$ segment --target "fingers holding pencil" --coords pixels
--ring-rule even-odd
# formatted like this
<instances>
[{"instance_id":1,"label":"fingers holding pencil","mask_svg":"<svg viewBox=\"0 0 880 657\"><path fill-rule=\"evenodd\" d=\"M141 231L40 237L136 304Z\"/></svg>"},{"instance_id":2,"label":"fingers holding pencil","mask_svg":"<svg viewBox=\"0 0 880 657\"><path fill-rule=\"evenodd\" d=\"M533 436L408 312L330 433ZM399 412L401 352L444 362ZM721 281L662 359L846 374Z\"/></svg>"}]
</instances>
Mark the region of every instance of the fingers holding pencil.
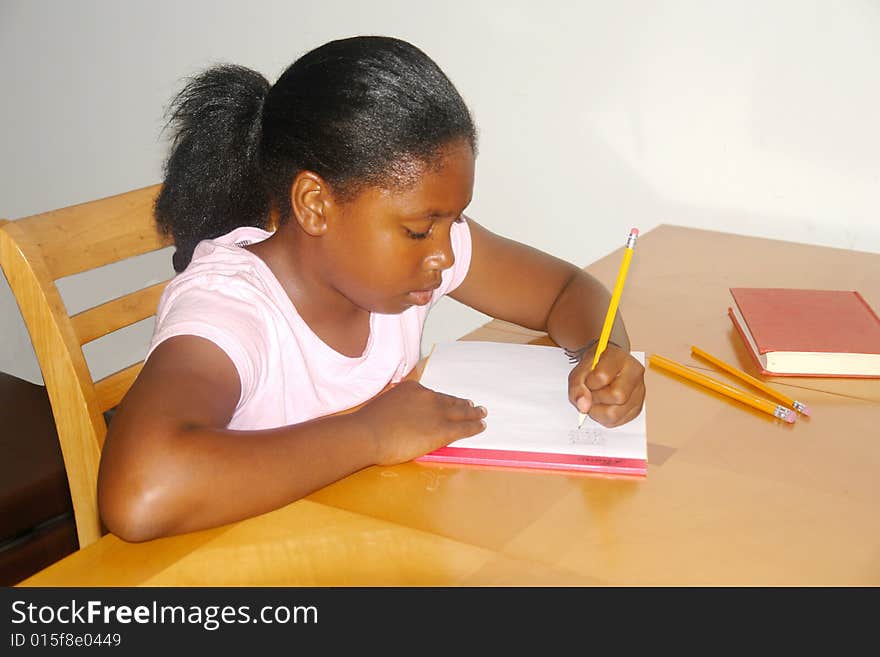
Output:
<instances>
[{"instance_id":1,"label":"fingers holding pencil","mask_svg":"<svg viewBox=\"0 0 880 657\"><path fill-rule=\"evenodd\" d=\"M627 351L610 342L606 349L597 362L596 367L592 368L592 359L588 353L569 375L569 399L581 413L589 414L594 420L607 427L618 426L637 416L645 399L644 370L642 364Z\"/></svg>"}]
</instances>

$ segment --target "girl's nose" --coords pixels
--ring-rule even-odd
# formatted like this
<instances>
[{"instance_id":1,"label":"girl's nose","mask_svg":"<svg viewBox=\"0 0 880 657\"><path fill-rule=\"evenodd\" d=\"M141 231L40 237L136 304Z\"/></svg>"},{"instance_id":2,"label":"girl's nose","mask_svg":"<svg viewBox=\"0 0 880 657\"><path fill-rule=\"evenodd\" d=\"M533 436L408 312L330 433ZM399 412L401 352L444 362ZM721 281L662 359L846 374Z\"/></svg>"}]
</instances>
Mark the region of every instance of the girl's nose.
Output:
<instances>
[{"instance_id":1,"label":"girl's nose","mask_svg":"<svg viewBox=\"0 0 880 657\"><path fill-rule=\"evenodd\" d=\"M441 244L437 244L426 259L426 264L428 269L441 271L449 268L454 264L455 258L448 235Z\"/></svg>"}]
</instances>

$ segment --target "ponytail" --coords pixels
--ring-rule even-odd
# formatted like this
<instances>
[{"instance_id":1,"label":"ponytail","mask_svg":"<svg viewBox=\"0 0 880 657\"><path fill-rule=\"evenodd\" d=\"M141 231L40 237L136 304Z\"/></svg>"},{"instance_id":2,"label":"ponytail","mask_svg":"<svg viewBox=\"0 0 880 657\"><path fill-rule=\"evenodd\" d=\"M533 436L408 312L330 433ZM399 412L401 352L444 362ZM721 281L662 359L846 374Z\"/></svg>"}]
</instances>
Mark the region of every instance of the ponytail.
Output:
<instances>
[{"instance_id":1,"label":"ponytail","mask_svg":"<svg viewBox=\"0 0 880 657\"><path fill-rule=\"evenodd\" d=\"M171 153L165 165L164 183L155 205L155 217L160 228L173 236L176 248L172 263L179 273L188 265L195 247L200 240L216 238L240 226L266 227L269 210L269 199L260 173L259 156L262 127L262 110L270 85L262 75L249 69L233 65L220 65L206 71L189 81L170 104L168 126L173 132Z\"/></svg>"}]
</instances>

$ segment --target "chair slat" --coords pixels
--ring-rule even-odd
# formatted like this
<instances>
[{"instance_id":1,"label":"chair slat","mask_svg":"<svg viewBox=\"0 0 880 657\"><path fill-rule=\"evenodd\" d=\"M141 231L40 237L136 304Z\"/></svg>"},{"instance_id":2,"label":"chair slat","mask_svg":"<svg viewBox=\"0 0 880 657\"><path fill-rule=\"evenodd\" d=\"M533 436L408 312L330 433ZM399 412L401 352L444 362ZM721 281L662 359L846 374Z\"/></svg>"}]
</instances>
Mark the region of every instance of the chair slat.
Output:
<instances>
[{"instance_id":1,"label":"chair slat","mask_svg":"<svg viewBox=\"0 0 880 657\"><path fill-rule=\"evenodd\" d=\"M161 185L152 185L135 191L19 219L14 223L21 223L40 250L47 269L53 280L169 246L174 240L159 232L154 222L152 208Z\"/></svg>"},{"instance_id":2,"label":"chair slat","mask_svg":"<svg viewBox=\"0 0 880 657\"><path fill-rule=\"evenodd\" d=\"M162 282L118 298L72 316L71 320L79 341L81 345L147 318L155 314L159 299L169 281Z\"/></svg>"},{"instance_id":3,"label":"chair slat","mask_svg":"<svg viewBox=\"0 0 880 657\"><path fill-rule=\"evenodd\" d=\"M95 382L95 393L101 413L116 407L121 401L143 367L143 361L141 361Z\"/></svg>"}]
</instances>

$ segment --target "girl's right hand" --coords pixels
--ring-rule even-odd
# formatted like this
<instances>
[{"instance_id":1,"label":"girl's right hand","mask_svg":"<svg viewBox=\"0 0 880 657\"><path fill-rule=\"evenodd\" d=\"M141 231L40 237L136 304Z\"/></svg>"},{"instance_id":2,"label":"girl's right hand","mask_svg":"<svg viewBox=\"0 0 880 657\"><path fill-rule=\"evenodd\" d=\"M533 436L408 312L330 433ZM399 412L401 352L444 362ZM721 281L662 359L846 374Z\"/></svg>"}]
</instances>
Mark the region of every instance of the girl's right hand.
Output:
<instances>
[{"instance_id":1,"label":"girl's right hand","mask_svg":"<svg viewBox=\"0 0 880 657\"><path fill-rule=\"evenodd\" d=\"M369 402L355 412L363 421L372 434L376 450L376 465L392 465L409 461L448 444L453 441L480 433L485 429L486 409L468 400L436 392L412 380L402 382Z\"/></svg>"}]
</instances>

